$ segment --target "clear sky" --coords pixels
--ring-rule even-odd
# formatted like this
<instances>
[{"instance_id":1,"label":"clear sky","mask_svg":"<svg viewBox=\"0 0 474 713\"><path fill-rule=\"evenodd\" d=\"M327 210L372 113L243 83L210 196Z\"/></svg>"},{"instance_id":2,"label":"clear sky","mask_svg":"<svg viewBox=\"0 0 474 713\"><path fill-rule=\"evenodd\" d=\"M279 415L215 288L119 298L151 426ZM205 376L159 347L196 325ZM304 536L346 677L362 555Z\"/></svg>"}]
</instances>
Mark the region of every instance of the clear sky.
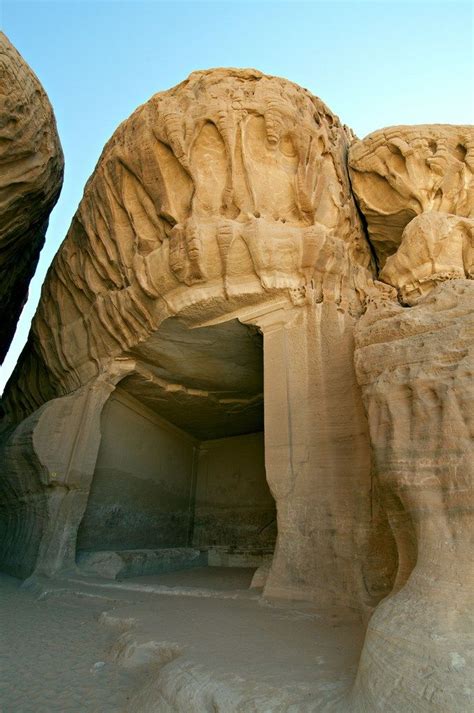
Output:
<instances>
[{"instance_id":1,"label":"clear sky","mask_svg":"<svg viewBox=\"0 0 474 713\"><path fill-rule=\"evenodd\" d=\"M66 233L101 149L119 123L153 94L179 83L193 70L221 66L254 67L270 74L288 77L322 98L359 137L388 125L410 123L473 123L473 4L456 0L431 0L299 2L250 1L230 2L196 2L149 0L0 0L0 26L38 76L54 108L66 162L65 181L60 199L52 215L45 246L15 338L0 375L0 391L13 368L25 342L47 267Z\"/></svg>"}]
</instances>

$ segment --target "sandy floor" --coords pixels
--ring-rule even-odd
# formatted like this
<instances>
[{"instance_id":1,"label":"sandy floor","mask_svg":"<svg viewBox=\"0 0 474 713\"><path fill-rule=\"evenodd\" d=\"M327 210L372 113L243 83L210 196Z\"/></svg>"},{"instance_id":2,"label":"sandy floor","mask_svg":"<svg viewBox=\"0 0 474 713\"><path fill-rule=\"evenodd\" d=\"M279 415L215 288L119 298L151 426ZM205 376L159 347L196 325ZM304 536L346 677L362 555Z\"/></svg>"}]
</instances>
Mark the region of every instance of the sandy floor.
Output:
<instances>
[{"instance_id":1,"label":"sandy floor","mask_svg":"<svg viewBox=\"0 0 474 713\"><path fill-rule=\"evenodd\" d=\"M48 585L49 591L40 601L37 594L18 588L18 581L2 576L0 583L1 628L0 713L102 713L128 711L135 713L234 713L270 713L284 711L295 713L322 710L325 701L337 697L349 686L355 671L363 633L359 625L343 623L336 617L321 617L303 605L274 606L262 601L258 592L247 590L254 570L207 568L117 582L73 578Z\"/></svg>"},{"instance_id":2,"label":"sandy floor","mask_svg":"<svg viewBox=\"0 0 474 713\"><path fill-rule=\"evenodd\" d=\"M177 587L186 587L212 589L221 591L232 590L248 590L251 583L255 568L202 567L179 571L166 574L128 578L121 581L125 584L130 583L160 585L176 588Z\"/></svg>"},{"instance_id":3,"label":"sandy floor","mask_svg":"<svg viewBox=\"0 0 474 713\"><path fill-rule=\"evenodd\" d=\"M130 695L139 682L136 672L131 672L116 664L105 662L106 653L115 637L109 629L98 625L98 617L104 609L104 602L98 599L79 598L72 595L40 600L31 592L19 589L20 581L0 574L0 713L114 713L123 709Z\"/></svg>"}]
</instances>

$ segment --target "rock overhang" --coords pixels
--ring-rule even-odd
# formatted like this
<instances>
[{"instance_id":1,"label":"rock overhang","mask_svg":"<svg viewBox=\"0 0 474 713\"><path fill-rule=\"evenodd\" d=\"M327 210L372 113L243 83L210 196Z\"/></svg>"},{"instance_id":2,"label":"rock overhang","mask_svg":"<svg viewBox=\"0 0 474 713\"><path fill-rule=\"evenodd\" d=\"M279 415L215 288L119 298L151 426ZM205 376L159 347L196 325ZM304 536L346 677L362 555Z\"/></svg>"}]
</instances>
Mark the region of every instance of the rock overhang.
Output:
<instances>
[{"instance_id":1,"label":"rock overhang","mask_svg":"<svg viewBox=\"0 0 474 713\"><path fill-rule=\"evenodd\" d=\"M155 95L121 124L104 148L67 235L49 271L22 365L8 386L6 404L16 402L12 410L24 414L31 410L28 399L38 406L41 402L38 372L58 396L84 384L112 359L122 357L157 330L164 319L178 315L187 316L197 324L224 314L234 317L241 309L283 297L297 304L306 302L308 286L321 299L330 299L356 311L361 304L353 282L363 283L371 273L371 257L353 200L345 160L352 134L322 101L292 82L252 70L216 69L196 72L174 88Z\"/></svg>"}]
</instances>

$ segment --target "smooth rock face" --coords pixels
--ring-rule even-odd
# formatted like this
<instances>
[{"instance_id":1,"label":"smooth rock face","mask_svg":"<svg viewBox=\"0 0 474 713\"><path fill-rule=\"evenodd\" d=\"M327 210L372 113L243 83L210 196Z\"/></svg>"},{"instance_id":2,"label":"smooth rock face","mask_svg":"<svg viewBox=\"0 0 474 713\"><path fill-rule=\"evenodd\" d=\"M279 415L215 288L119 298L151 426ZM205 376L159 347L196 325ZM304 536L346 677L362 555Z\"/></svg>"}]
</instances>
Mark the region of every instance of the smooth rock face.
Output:
<instances>
[{"instance_id":1,"label":"smooth rock face","mask_svg":"<svg viewBox=\"0 0 474 713\"><path fill-rule=\"evenodd\" d=\"M49 215L58 198L63 178L63 156L52 109L44 90L35 75L5 36L0 31L0 299L1 307L0 346L0 362L4 359L14 333L17 321L27 297L29 282L35 271L47 228Z\"/></svg>"}]
</instances>

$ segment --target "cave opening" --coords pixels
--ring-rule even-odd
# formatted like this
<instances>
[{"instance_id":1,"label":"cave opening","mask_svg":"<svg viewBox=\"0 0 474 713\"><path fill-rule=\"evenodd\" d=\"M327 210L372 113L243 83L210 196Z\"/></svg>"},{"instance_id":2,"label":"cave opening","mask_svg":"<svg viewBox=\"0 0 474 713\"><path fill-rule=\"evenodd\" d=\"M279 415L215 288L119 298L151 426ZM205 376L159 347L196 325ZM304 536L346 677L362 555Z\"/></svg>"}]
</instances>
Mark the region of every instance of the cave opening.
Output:
<instances>
[{"instance_id":1,"label":"cave opening","mask_svg":"<svg viewBox=\"0 0 474 713\"><path fill-rule=\"evenodd\" d=\"M102 438L88 500L77 538L77 563L84 571L117 579L202 566L233 567L257 567L271 558L276 538L276 507L265 477L263 394L263 338L256 329L234 320L209 327L190 329L180 318L171 318L164 323L155 335L135 350L136 370L121 381L104 407L101 424Z\"/></svg>"}]
</instances>

